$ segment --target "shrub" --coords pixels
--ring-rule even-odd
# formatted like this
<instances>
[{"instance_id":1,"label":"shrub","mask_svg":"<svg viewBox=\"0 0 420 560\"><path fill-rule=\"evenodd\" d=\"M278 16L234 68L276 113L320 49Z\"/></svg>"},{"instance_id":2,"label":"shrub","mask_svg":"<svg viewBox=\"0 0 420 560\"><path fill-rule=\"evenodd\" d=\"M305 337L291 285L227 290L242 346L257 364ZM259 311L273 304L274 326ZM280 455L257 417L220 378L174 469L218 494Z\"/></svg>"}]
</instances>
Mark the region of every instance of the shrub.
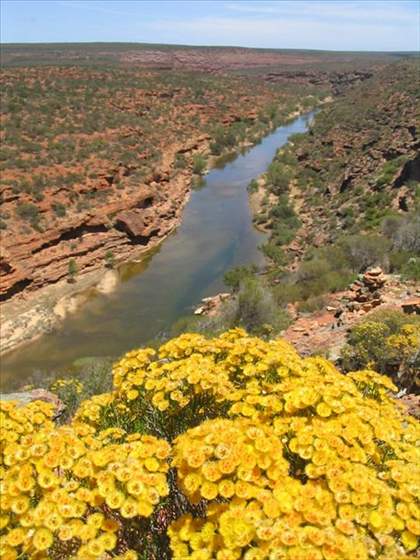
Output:
<instances>
[{"instance_id":1,"label":"shrub","mask_svg":"<svg viewBox=\"0 0 420 560\"><path fill-rule=\"evenodd\" d=\"M224 275L224 283L235 291L239 289L241 282L248 278L252 277L256 270L254 266L249 267L245 266L239 266L227 271Z\"/></svg>"},{"instance_id":2,"label":"shrub","mask_svg":"<svg viewBox=\"0 0 420 560\"><path fill-rule=\"evenodd\" d=\"M290 283L290 282L286 280L279 283L273 290L274 296L276 301L278 305L283 306L287 304L296 302L302 298L302 294L301 289L299 285L294 283Z\"/></svg>"},{"instance_id":3,"label":"shrub","mask_svg":"<svg viewBox=\"0 0 420 560\"><path fill-rule=\"evenodd\" d=\"M174 167L177 169L184 169L187 165L187 161L185 155L182 153L177 153L175 157Z\"/></svg>"},{"instance_id":4,"label":"shrub","mask_svg":"<svg viewBox=\"0 0 420 560\"><path fill-rule=\"evenodd\" d=\"M115 258L114 253L110 250L108 250L105 254L105 266L108 268L113 269L115 265Z\"/></svg>"},{"instance_id":5,"label":"shrub","mask_svg":"<svg viewBox=\"0 0 420 560\"><path fill-rule=\"evenodd\" d=\"M266 174L267 182L271 190L274 194L279 195L287 192L289 186L290 178L290 174L286 167L277 161L275 159L269 166Z\"/></svg>"},{"instance_id":6,"label":"shrub","mask_svg":"<svg viewBox=\"0 0 420 560\"><path fill-rule=\"evenodd\" d=\"M231 326L239 326L245 328L248 332L258 335L271 334L279 331L287 327L290 321L286 313L277 307L272 294L263 283L254 277L250 277L244 279L241 283L236 302L236 306Z\"/></svg>"},{"instance_id":7,"label":"shrub","mask_svg":"<svg viewBox=\"0 0 420 560\"><path fill-rule=\"evenodd\" d=\"M374 265L379 265L386 269L388 268L388 255L390 248L390 244L383 236L377 235L356 235L346 237L342 240L341 245L346 255L348 261L353 271L362 272Z\"/></svg>"},{"instance_id":8,"label":"shrub","mask_svg":"<svg viewBox=\"0 0 420 560\"><path fill-rule=\"evenodd\" d=\"M411 219L403 222L395 232L393 241L394 241L393 245L397 250L410 252L420 257L420 216L415 216Z\"/></svg>"},{"instance_id":9,"label":"shrub","mask_svg":"<svg viewBox=\"0 0 420 560\"><path fill-rule=\"evenodd\" d=\"M420 281L420 258L411 257L404 265L401 269L401 273L404 278L409 280Z\"/></svg>"},{"instance_id":10,"label":"shrub","mask_svg":"<svg viewBox=\"0 0 420 560\"><path fill-rule=\"evenodd\" d=\"M312 313L320 310L324 308L328 303L328 299L322 295L310 297L303 302L299 303L298 308L299 312L308 313Z\"/></svg>"},{"instance_id":11,"label":"shrub","mask_svg":"<svg viewBox=\"0 0 420 560\"><path fill-rule=\"evenodd\" d=\"M383 166L380 175L376 179L376 185L379 189L386 185L391 183L397 171L405 162L407 158L405 156L401 156L386 162Z\"/></svg>"},{"instance_id":12,"label":"shrub","mask_svg":"<svg viewBox=\"0 0 420 560\"><path fill-rule=\"evenodd\" d=\"M36 205L29 203L19 203L16 209L17 214L21 218L27 220L31 222L37 222L39 219L39 211Z\"/></svg>"},{"instance_id":13,"label":"shrub","mask_svg":"<svg viewBox=\"0 0 420 560\"><path fill-rule=\"evenodd\" d=\"M198 175L202 175L203 173L206 168L206 163L207 165L206 159L200 154L195 154L193 157L193 173L197 174Z\"/></svg>"},{"instance_id":14,"label":"shrub","mask_svg":"<svg viewBox=\"0 0 420 560\"><path fill-rule=\"evenodd\" d=\"M404 313L396 311L386 311L379 313L373 314L366 320L353 327L348 335L347 344L343 349L341 355L344 368L348 370L356 368L371 367L382 373L391 375L396 383L402 388L413 389L419 383L418 374L420 366L420 320L411 317L407 317Z\"/></svg>"},{"instance_id":15,"label":"shrub","mask_svg":"<svg viewBox=\"0 0 420 560\"><path fill-rule=\"evenodd\" d=\"M278 246L271 243L266 243L260 247L266 257L272 261L274 265L279 266L284 266L287 262L287 258L282 248Z\"/></svg>"},{"instance_id":16,"label":"shrub","mask_svg":"<svg viewBox=\"0 0 420 560\"><path fill-rule=\"evenodd\" d=\"M254 178L255 179L252 179L247 188L248 192L250 193L254 193L258 191L258 180Z\"/></svg>"},{"instance_id":17,"label":"shrub","mask_svg":"<svg viewBox=\"0 0 420 560\"><path fill-rule=\"evenodd\" d=\"M69 280L72 282L74 282L78 271L78 268L75 259L73 259L73 258L69 260L68 266L68 270Z\"/></svg>"},{"instance_id":18,"label":"shrub","mask_svg":"<svg viewBox=\"0 0 420 560\"><path fill-rule=\"evenodd\" d=\"M57 202L52 204L52 208L54 212L57 217L64 217L66 214L66 207L61 203Z\"/></svg>"},{"instance_id":19,"label":"shrub","mask_svg":"<svg viewBox=\"0 0 420 560\"><path fill-rule=\"evenodd\" d=\"M114 366L112 390L82 402L70 424L56 428L52 422L53 406L41 401L17 408L16 403L0 401L1 424L2 544L4 557L97 558L108 556L122 560L147 559L298 559L397 560L417 547L418 521L416 486L419 476L415 442L420 437L418 423L404 413L388 393L396 389L389 380L367 369L344 376L323 357L300 358L291 346L280 340L265 342L237 328L213 339L188 333L155 349L132 350Z\"/></svg>"}]
</instances>

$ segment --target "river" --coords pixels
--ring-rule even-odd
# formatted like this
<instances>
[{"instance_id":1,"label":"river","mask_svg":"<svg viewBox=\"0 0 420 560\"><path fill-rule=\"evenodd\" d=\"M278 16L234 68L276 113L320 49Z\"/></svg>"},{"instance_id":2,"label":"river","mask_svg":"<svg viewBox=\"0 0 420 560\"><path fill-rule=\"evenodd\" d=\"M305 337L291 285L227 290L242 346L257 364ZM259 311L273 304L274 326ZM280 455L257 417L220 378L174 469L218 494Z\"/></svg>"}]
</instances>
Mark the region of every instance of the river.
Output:
<instances>
[{"instance_id":1,"label":"river","mask_svg":"<svg viewBox=\"0 0 420 560\"><path fill-rule=\"evenodd\" d=\"M179 318L190 313L202 298L224 290L223 275L230 268L244 264L263 264L263 257L258 248L266 237L254 228L246 188L252 179L264 172L274 157L277 149L284 145L292 134L306 131L311 113L297 118L289 124L280 127L265 137L262 141L220 168L215 168L206 176L204 186L199 190L193 191L184 212L182 223L156 250L141 262L124 264L119 270L120 283L113 293L105 295L95 295L79 310L65 319L60 329L1 358L2 390L12 390L30 381L33 374L42 372L66 374L75 361L83 357L118 356L131 349L145 344L164 332Z\"/></svg>"}]
</instances>

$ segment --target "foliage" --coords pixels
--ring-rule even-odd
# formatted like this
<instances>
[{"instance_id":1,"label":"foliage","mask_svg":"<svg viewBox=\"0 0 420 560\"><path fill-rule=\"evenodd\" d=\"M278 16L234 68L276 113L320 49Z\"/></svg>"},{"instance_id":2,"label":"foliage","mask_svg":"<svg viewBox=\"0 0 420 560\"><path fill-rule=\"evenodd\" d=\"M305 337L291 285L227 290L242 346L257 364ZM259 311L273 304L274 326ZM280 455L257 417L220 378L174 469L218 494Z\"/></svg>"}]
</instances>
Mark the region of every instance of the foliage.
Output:
<instances>
[{"instance_id":1,"label":"foliage","mask_svg":"<svg viewBox=\"0 0 420 560\"><path fill-rule=\"evenodd\" d=\"M82 372L78 373L73 377L64 378L54 375L54 380L45 382L45 372L43 378L40 382L36 381L37 386L41 384L53 393L57 395L59 399L65 403L65 409L62 415L60 415L60 422L68 421L76 411L82 401L95 395L101 393L111 390L112 386L112 363L110 359L104 358L94 358L85 363L85 359L81 359L82 365Z\"/></svg>"},{"instance_id":2,"label":"foliage","mask_svg":"<svg viewBox=\"0 0 420 560\"><path fill-rule=\"evenodd\" d=\"M397 171L406 160L408 158L401 156L386 162L382 168L380 174L376 180L376 187L382 187L390 183L394 177Z\"/></svg>"},{"instance_id":3,"label":"foliage","mask_svg":"<svg viewBox=\"0 0 420 560\"><path fill-rule=\"evenodd\" d=\"M52 204L52 208L54 212L57 217L64 217L66 214L66 208L62 203L56 202Z\"/></svg>"},{"instance_id":4,"label":"foliage","mask_svg":"<svg viewBox=\"0 0 420 560\"><path fill-rule=\"evenodd\" d=\"M0 167L3 191L7 194L4 205L11 218L7 222L1 217L0 225L8 242L13 245L17 233L28 234L28 227L15 217L21 218L35 229L49 228L54 219L94 209L97 214L113 199L133 196L133 190L141 184L152 182L162 171L163 153L168 165L169 181L183 170L187 177L193 171L199 175L204 171L208 147L217 152L229 151L243 141L255 142L271 129L267 114L283 115L296 103L318 90L319 86L304 86L292 89L279 84L269 84L260 79L229 74L192 72L183 67L175 70L143 68L134 65L106 66L98 64L95 53L94 59L73 59L70 66L60 66L56 60L52 66L32 65L26 57L26 69L6 68L0 77L2 89L2 145L0 149ZM39 204L43 199L55 201L51 204ZM191 153L197 146L203 155ZM221 144L214 150L214 139ZM249 113L255 113L255 118L249 119Z\"/></svg>"},{"instance_id":5,"label":"foliage","mask_svg":"<svg viewBox=\"0 0 420 560\"><path fill-rule=\"evenodd\" d=\"M287 314L276 306L272 293L265 284L259 281L255 278L250 277L244 279L240 286L234 308L231 322L231 326L237 326L245 328L250 333L261 336L279 332L287 327L289 323L289 318Z\"/></svg>"},{"instance_id":6,"label":"foliage","mask_svg":"<svg viewBox=\"0 0 420 560\"><path fill-rule=\"evenodd\" d=\"M39 225L40 216L38 208L36 205L29 202L24 202L18 204L16 208L16 214L22 219L30 222L33 228L37 229Z\"/></svg>"},{"instance_id":7,"label":"foliage","mask_svg":"<svg viewBox=\"0 0 420 560\"><path fill-rule=\"evenodd\" d=\"M345 369L370 367L382 373L392 375L398 385L409 390L416 390L420 385L418 374L420 370L420 321L414 317L407 317L404 313L396 311L385 311L370 315L369 319L359 323L351 329L348 338L348 343L342 351L342 359Z\"/></svg>"},{"instance_id":8,"label":"foliage","mask_svg":"<svg viewBox=\"0 0 420 560\"><path fill-rule=\"evenodd\" d=\"M254 193L258 191L258 180L254 178L254 179L251 180L247 188L248 192L250 193Z\"/></svg>"},{"instance_id":9,"label":"foliage","mask_svg":"<svg viewBox=\"0 0 420 560\"><path fill-rule=\"evenodd\" d=\"M16 403L1 402L1 477L2 491L1 537L3 558L95 559L107 555L120 559L229 560L316 559L335 560L400 559L416 548L419 531L418 493L419 461L414 441L420 436L418 423L406 415L388 393L396 389L389 380L368 369L343 375L324 358L302 358L283 340L262 341L237 328L213 339L187 333L158 348L131 351L114 366L114 389L83 402L69 425L54 427L52 405L38 402L17 408Z\"/></svg>"},{"instance_id":10,"label":"foliage","mask_svg":"<svg viewBox=\"0 0 420 560\"><path fill-rule=\"evenodd\" d=\"M234 289L231 297L221 304L214 315L192 316L184 317L177 321L171 330L171 335L178 335L187 332L194 332L210 336L221 334L225 330L237 327L245 328L249 333L266 338L280 333L290 325L290 317L286 310L279 306L275 299L273 291L264 279L255 275L254 267L237 267L226 273L225 282Z\"/></svg>"},{"instance_id":11,"label":"foliage","mask_svg":"<svg viewBox=\"0 0 420 560\"><path fill-rule=\"evenodd\" d=\"M114 253L110 250L106 250L108 251L105 254L105 266L108 268L113 269L115 265L115 257Z\"/></svg>"},{"instance_id":12,"label":"foliage","mask_svg":"<svg viewBox=\"0 0 420 560\"><path fill-rule=\"evenodd\" d=\"M387 268L387 257L390 247L386 239L379 235L374 234L372 235L357 235L344 237L341 244L351 268L355 272L364 272L370 267L377 265Z\"/></svg>"},{"instance_id":13,"label":"foliage","mask_svg":"<svg viewBox=\"0 0 420 560\"><path fill-rule=\"evenodd\" d=\"M197 174L198 175L202 175L205 170L207 165L206 160L203 155L199 154L197 154L193 156L193 173Z\"/></svg>"},{"instance_id":14,"label":"foliage","mask_svg":"<svg viewBox=\"0 0 420 560\"><path fill-rule=\"evenodd\" d=\"M78 271L77 263L76 263L75 259L71 258L69 261L68 266L68 273L70 281L74 282Z\"/></svg>"},{"instance_id":15,"label":"foliage","mask_svg":"<svg viewBox=\"0 0 420 560\"><path fill-rule=\"evenodd\" d=\"M234 268L227 271L224 275L224 283L235 291L239 289L241 283L246 279L250 277L257 271L255 267L251 266L252 267L243 266L239 266Z\"/></svg>"}]
</instances>

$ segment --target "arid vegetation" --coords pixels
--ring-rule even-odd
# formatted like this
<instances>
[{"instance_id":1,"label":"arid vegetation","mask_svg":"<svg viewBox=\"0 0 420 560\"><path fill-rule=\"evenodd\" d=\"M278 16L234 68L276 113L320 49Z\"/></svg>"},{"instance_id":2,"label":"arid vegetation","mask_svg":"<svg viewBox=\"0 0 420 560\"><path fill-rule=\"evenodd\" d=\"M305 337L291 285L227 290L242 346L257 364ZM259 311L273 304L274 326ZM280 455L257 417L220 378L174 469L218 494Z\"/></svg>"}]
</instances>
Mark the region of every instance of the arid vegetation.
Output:
<instances>
[{"instance_id":1,"label":"arid vegetation","mask_svg":"<svg viewBox=\"0 0 420 560\"><path fill-rule=\"evenodd\" d=\"M281 86L251 77L215 75L200 72L140 69L136 66L104 68L95 64L89 67L71 66L48 66L4 69L2 76L3 98L1 123L2 145L0 150L2 207L0 219L3 240L1 297L6 300L24 290L33 290L66 277L69 260L75 259L80 272L103 265L105 253L111 252L125 259L136 245L147 245L170 231L176 224L190 187L192 175L198 177L205 171L209 156L236 150L244 142L253 143L305 103L314 107L326 89L311 85L287 90Z\"/></svg>"},{"instance_id":2,"label":"arid vegetation","mask_svg":"<svg viewBox=\"0 0 420 560\"><path fill-rule=\"evenodd\" d=\"M397 310L404 297L404 283L409 282L405 294L414 293L420 279L420 163L418 158L419 86L413 78L418 70L418 62L405 62L389 66L322 108L315 117L308 133L293 136L287 146L280 150L260 182L254 180L249 187L250 196L260 200L254 223L269 234L269 240L261 247L269 262L266 273L242 267L226 274L226 284L233 289L233 298L222 306L217 316L193 318L184 325L180 322L174 332L182 332L183 328L212 333L239 325L258 335L269 337L282 332L299 316L325 313L324 350L337 343L332 328L348 328L347 345L340 357L344 368L372 366L382 373L388 373L400 387L418 392L418 380L420 332L416 318L397 311L381 312L358 323L358 312L364 313L386 302ZM361 289L367 291L347 314L347 301L353 297L349 288L365 272L378 266L389 275L389 282L397 282L400 295L387 297L366 286ZM295 327L311 340L311 322L305 329L304 323ZM376 293L376 302L369 304L369 293ZM315 315L312 329L318 329ZM293 323L288 333L293 338ZM348 324L339 319L343 313ZM304 346L310 352L310 343Z\"/></svg>"},{"instance_id":3,"label":"arid vegetation","mask_svg":"<svg viewBox=\"0 0 420 560\"><path fill-rule=\"evenodd\" d=\"M386 271L398 273L409 279L419 279L420 249L419 243L420 175L417 132L419 91L417 82L412 79L418 67L414 64L400 64L389 67L334 101L316 116L309 133L294 136L288 146L280 152L265 175L265 195L254 222L270 233L269 243L262 248L272 263L270 275L277 284L275 291L282 302L306 301L330 292L344 289L357 274L379 264Z\"/></svg>"}]
</instances>

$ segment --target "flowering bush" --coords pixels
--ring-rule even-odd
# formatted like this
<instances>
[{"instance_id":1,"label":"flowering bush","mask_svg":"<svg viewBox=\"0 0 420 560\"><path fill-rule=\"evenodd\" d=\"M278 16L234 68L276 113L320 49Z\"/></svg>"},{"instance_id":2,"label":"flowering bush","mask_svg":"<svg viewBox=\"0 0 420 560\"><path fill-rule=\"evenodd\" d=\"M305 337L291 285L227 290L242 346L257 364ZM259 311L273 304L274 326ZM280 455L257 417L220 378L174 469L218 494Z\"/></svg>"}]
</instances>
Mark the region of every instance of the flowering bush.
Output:
<instances>
[{"instance_id":1,"label":"flowering bush","mask_svg":"<svg viewBox=\"0 0 420 560\"><path fill-rule=\"evenodd\" d=\"M364 367L370 367L381 373L386 374L392 378L399 388L406 389L411 392L417 392L420 385L420 319L412 316L408 318L405 313L396 311L382 311L372 315L369 319L355 325L351 330L348 337L348 344L343 348L341 356L344 369L352 369Z\"/></svg>"},{"instance_id":2,"label":"flowering bush","mask_svg":"<svg viewBox=\"0 0 420 560\"><path fill-rule=\"evenodd\" d=\"M1 402L1 525L1 559L41 558L90 560L95 558L201 560L318 560L401 559L415 550L420 532L419 519L419 426L389 394L395 389L390 380L368 369L343 375L323 358L300 358L291 346L280 340L265 342L237 328L211 340L199 335L182 335L156 350L146 349L129 352L114 368L114 390L83 402L69 424L55 427L51 405L39 402L18 408L17 403Z\"/></svg>"}]
</instances>

